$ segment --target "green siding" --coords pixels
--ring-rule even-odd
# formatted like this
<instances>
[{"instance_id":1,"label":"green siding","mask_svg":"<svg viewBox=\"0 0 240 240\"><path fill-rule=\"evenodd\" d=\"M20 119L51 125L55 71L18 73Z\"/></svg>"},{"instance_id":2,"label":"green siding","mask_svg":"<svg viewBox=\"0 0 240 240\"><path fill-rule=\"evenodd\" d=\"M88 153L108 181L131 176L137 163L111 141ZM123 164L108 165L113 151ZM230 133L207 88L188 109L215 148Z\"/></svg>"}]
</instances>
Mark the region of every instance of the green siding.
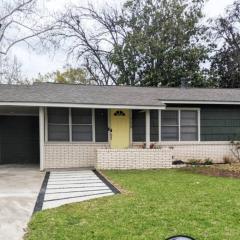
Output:
<instances>
[{"instance_id":1,"label":"green siding","mask_svg":"<svg viewBox=\"0 0 240 240\"><path fill-rule=\"evenodd\" d=\"M223 141L240 140L240 106L216 105L184 105L168 104L167 107L179 107L200 108L201 112L201 141Z\"/></svg>"},{"instance_id":2,"label":"green siding","mask_svg":"<svg viewBox=\"0 0 240 240\"><path fill-rule=\"evenodd\" d=\"M204 141L221 141L240 140L240 107L226 106L201 106L201 140Z\"/></svg>"}]
</instances>

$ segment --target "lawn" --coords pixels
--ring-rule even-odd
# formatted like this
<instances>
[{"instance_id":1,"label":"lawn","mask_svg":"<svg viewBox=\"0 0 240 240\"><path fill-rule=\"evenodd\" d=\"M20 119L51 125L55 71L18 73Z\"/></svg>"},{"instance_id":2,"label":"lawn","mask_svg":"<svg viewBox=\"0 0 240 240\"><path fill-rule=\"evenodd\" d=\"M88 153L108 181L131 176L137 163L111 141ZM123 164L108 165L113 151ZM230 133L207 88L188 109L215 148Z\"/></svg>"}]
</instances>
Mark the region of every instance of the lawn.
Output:
<instances>
[{"instance_id":1,"label":"lawn","mask_svg":"<svg viewBox=\"0 0 240 240\"><path fill-rule=\"evenodd\" d=\"M147 239L162 240L172 235L181 234L190 235L199 240L216 240L239 239L240 233L240 180L236 179L217 177L211 177L183 171L184 170L153 170L149 171L107 171L103 173L124 190L124 193L113 196L75 204L67 205L54 209L43 211L34 215L29 225L28 233L25 238L28 240L79 240L86 239L90 240L125 239L137 239L135 240Z\"/></svg>"}]
</instances>

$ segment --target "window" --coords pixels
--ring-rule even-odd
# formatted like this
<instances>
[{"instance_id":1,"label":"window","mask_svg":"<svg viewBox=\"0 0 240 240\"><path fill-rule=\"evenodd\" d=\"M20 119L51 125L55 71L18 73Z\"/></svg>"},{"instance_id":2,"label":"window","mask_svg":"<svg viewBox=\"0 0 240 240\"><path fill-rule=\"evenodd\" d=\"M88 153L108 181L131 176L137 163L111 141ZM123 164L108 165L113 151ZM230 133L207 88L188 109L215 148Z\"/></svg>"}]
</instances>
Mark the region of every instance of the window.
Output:
<instances>
[{"instance_id":1,"label":"window","mask_svg":"<svg viewBox=\"0 0 240 240\"><path fill-rule=\"evenodd\" d=\"M69 141L69 109L63 108L48 108L48 140L51 141Z\"/></svg>"},{"instance_id":2,"label":"window","mask_svg":"<svg viewBox=\"0 0 240 240\"><path fill-rule=\"evenodd\" d=\"M72 110L71 108L72 124L72 141L92 141L92 109L85 109L73 108Z\"/></svg>"},{"instance_id":3,"label":"window","mask_svg":"<svg viewBox=\"0 0 240 240\"><path fill-rule=\"evenodd\" d=\"M145 142L146 138L146 126L145 111L141 110L133 110L132 113L132 138L133 142Z\"/></svg>"},{"instance_id":4,"label":"window","mask_svg":"<svg viewBox=\"0 0 240 240\"><path fill-rule=\"evenodd\" d=\"M154 142L159 141L159 111L157 110L151 110L150 113L150 141Z\"/></svg>"},{"instance_id":5,"label":"window","mask_svg":"<svg viewBox=\"0 0 240 240\"><path fill-rule=\"evenodd\" d=\"M168 110L164 111L161 111L161 140L164 141L178 141L179 139L179 126L178 115L178 111L172 110Z\"/></svg>"},{"instance_id":6,"label":"window","mask_svg":"<svg viewBox=\"0 0 240 240\"><path fill-rule=\"evenodd\" d=\"M161 113L161 140L164 141L197 141L198 139L198 111L196 110L162 110Z\"/></svg>"},{"instance_id":7,"label":"window","mask_svg":"<svg viewBox=\"0 0 240 240\"><path fill-rule=\"evenodd\" d=\"M132 113L132 134L133 142L145 142L146 140L146 112L143 110L133 110ZM154 142L159 140L159 130L158 121L159 123L158 117L159 113L158 110L151 110L150 113L150 140Z\"/></svg>"},{"instance_id":8,"label":"window","mask_svg":"<svg viewBox=\"0 0 240 240\"><path fill-rule=\"evenodd\" d=\"M187 110L188 111L183 110L179 113L181 113L181 141L194 141L198 140L198 113L197 111L193 111Z\"/></svg>"},{"instance_id":9,"label":"window","mask_svg":"<svg viewBox=\"0 0 240 240\"><path fill-rule=\"evenodd\" d=\"M95 112L95 138L96 142L108 142L108 111L105 109L96 109Z\"/></svg>"},{"instance_id":10,"label":"window","mask_svg":"<svg viewBox=\"0 0 240 240\"><path fill-rule=\"evenodd\" d=\"M77 108L47 108L48 128L48 141L64 141L69 142L67 141L86 142L108 142L108 111L105 109L95 109L95 123L94 120L93 109Z\"/></svg>"}]
</instances>

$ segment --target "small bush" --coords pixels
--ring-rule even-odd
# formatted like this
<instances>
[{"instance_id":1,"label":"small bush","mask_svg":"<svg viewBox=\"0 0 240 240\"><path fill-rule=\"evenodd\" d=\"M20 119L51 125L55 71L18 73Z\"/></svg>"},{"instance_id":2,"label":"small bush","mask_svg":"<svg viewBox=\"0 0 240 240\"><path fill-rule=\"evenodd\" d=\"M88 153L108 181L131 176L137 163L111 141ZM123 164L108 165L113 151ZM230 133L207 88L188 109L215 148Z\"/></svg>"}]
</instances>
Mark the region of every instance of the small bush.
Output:
<instances>
[{"instance_id":1,"label":"small bush","mask_svg":"<svg viewBox=\"0 0 240 240\"><path fill-rule=\"evenodd\" d=\"M199 159L189 159L188 162L188 164L193 165L201 165L202 163L203 162Z\"/></svg>"},{"instance_id":2,"label":"small bush","mask_svg":"<svg viewBox=\"0 0 240 240\"><path fill-rule=\"evenodd\" d=\"M181 160L175 160L171 163L174 165L181 165L186 164Z\"/></svg>"},{"instance_id":3,"label":"small bush","mask_svg":"<svg viewBox=\"0 0 240 240\"><path fill-rule=\"evenodd\" d=\"M223 157L223 162L226 164L231 164L235 162L235 160L232 156L226 155Z\"/></svg>"},{"instance_id":4,"label":"small bush","mask_svg":"<svg viewBox=\"0 0 240 240\"><path fill-rule=\"evenodd\" d=\"M212 165L213 164L213 160L212 160L209 158L208 158L204 160L204 165Z\"/></svg>"}]
</instances>

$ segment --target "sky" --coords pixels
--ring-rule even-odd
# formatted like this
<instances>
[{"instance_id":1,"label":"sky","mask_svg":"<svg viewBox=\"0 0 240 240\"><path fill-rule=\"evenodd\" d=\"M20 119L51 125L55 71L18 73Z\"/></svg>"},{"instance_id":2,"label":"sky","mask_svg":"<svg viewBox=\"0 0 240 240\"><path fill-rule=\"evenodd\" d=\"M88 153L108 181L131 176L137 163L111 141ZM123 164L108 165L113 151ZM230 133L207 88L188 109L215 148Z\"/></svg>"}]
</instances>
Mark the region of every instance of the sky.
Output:
<instances>
[{"instance_id":1,"label":"sky","mask_svg":"<svg viewBox=\"0 0 240 240\"><path fill-rule=\"evenodd\" d=\"M22 71L24 76L28 78L32 78L37 77L38 73L44 74L50 72L58 70L62 70L65 65L67 64L65 54L60 50L55 52L55 54L41 53L37 53L32 50L27 48L24 44L19 44L14 47L11 51L11 55L15 55L22 65ZM65 4L75 3L79 4L83 6L89 2L94 4L94 6L102 8L106 3L117 6L121 5L125 0L43 0L42 7L44 8L55 11L64 9ZM207 18L213 18L219 15L223 14L225 8L234 2L234 0L208 0L204 10L205 14Z\"/></svg>"}]
</instances>

